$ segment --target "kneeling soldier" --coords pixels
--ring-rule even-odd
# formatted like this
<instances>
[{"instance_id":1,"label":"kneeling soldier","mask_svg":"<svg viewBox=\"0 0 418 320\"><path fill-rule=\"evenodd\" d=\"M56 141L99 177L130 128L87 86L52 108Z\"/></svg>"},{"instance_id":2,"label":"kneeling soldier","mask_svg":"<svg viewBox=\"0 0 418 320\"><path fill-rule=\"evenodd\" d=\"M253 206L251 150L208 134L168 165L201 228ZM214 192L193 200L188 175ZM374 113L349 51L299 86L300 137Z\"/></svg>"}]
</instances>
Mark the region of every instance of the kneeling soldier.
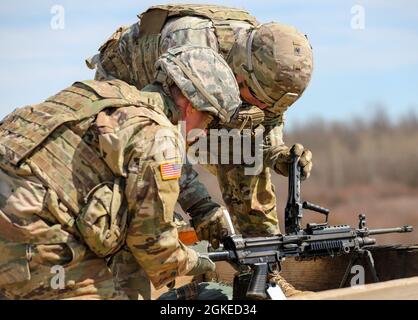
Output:
<instances>
[{"instance_id":1,"label":"kneeling soldier","mask_svg":"<svg viewBox=\"0 0 418 320\"><path fill-rule=\"evenodd\" d=\"M161 85L155 90L140 91L120 80L77 82L42 103L14 110L0 125L0 245L2 254L0 260L0 288L8 299L103 299L126 298L126 292L116 290L113 274L108 266L112 257L122 249L129 252L157 289L171 282L178 276L200 274L214 269L214 264L180 242L173 218L174 206L178 198L182 159L182 140L174 125L180 120L186 121L186 131L198 128L203 129L214 119L226 122L240 105L239 90L233 74L218 54L207 48L195 47L174 48L161 57L157 63Z\"/></svg>"}]
</instances>

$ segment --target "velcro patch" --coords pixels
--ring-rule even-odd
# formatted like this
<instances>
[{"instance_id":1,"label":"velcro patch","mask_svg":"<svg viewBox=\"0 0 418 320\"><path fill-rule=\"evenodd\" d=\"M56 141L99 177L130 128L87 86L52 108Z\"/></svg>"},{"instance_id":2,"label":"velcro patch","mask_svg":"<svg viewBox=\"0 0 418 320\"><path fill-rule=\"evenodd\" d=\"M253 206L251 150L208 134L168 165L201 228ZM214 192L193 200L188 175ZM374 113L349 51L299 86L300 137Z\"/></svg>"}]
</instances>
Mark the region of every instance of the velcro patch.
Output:
<instances>
[{"instance_id":1,"label":"velcro patch","mask_svg":"<svg viewBox=\"0 0 418 320\"><path fill-rule=\"evenodd\" d=\"M182 165L180 163L174 162L165 162L167 163L162 163L160 166L161 175L163 180L167 180L176 179L180 178Z\"/></svg>"}]
</instances>

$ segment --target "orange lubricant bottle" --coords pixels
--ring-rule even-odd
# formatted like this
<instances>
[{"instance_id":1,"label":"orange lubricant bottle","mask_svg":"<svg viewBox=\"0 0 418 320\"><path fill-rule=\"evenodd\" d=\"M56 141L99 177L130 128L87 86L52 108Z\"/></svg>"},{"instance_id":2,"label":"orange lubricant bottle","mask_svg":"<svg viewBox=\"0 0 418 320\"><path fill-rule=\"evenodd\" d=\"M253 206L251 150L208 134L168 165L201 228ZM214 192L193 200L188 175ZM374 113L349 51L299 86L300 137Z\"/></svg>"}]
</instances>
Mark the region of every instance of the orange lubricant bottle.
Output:
<instances>
[{"instance_id":1,"label":"orange lubricant bottle","mask_svg":"<svg viewBox=\"0 0 418 320\"><path fill-rule=\"evenodd\" d=\"M183 229L179 230L179 238L182 243L189 246L192 245L196 244L199 241L195 230L196 229L189 227L185 228L181 228Z\"/></svg>"}]
</instances>

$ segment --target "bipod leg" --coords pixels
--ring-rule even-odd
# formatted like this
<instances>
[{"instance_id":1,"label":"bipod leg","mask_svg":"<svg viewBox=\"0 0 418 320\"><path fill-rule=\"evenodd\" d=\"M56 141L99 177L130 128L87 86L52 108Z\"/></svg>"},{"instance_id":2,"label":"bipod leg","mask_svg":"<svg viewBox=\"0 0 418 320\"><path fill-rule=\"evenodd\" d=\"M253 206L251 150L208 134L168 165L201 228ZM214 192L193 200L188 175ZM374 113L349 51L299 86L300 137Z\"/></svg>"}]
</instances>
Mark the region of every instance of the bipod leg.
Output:
<instances>
[{"instance_id":1,"label":"bipod leg","mask_svg":"<svg viewBox=\"0 0 418 320\"><path fill-rule=\"evenodd\" d=\"M375 283L379 282L379 280L376 269L375 270L375 265L373 257L370 251L368 250L363 250L363 253L365 257L368 267L371 273L373 282Z\"/></svg>"},{"instance_id":2,"label":"bipod leg","mask_svg":"<svg viewBox=\"0 0 418 320\"><path fill-rule=\"evenodd\" d=\"M349 263L346 269L345 273L341 282L339 288L343 288L347 281L349 276L351 273L351 269L354 264L354 262L358 259L359 255L359 253L357 252L355 252L351 255Z\"/></svg>"}]
</instances>

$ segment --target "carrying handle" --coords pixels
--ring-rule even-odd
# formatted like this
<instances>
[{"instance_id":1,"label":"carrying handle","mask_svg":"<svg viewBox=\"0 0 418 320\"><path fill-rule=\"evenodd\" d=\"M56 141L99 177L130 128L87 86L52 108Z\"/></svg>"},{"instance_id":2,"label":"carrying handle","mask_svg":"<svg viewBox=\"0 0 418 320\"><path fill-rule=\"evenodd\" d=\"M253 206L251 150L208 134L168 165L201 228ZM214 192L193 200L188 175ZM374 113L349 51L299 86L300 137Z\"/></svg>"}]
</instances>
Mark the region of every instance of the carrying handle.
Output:
<instances>
[{"instance_id":1,"label":"carrying handle","mask_svg":"<svg viewBox=\"0 0 418 320\"><path fill-rule=\"evenodd\" d=\"M312 203L305 201L302 206L305 209L309 210L322 214L326 216L325 221L327 224L328 220L328 216L330 212L330 210L328 209Z\"/></svg>"}]
</instances>

